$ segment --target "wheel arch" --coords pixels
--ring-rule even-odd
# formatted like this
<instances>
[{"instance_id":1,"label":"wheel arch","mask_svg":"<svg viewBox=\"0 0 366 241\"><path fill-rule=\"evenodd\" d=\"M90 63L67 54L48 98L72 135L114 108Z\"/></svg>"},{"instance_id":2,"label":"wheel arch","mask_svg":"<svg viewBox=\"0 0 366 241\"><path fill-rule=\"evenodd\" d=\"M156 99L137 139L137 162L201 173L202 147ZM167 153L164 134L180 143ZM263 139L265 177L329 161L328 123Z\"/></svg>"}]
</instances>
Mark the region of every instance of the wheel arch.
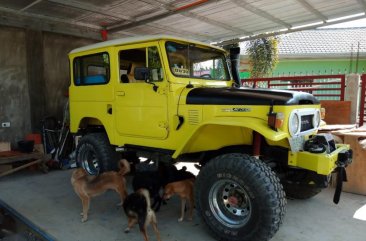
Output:
<instances>
[{"instance_id":1,"label":"wheel arch","mask_svg":"<svg viewBox=\"0 0 366 241\"><path fill-rule=\"evenodd\" d=\"M180 155L186 153L214 150L220 149L228 146L245 145L252 145L252 135L253 131L260 133L264 138L275 141L278 141L288 137L287 133L280 131L277 132L269 128L266 122L257 118L233 118L224 118L226 117L208 122L206 122L193 130L176 150L172 158L176 158Z\"/></svg>"},{"instance_id":2,"label":"wheel arch","mask_svg":"<svg viewBox=\"0 0 366 241\"><path fill-rule=\"evenodd\" d=\"M70 125L70 131L73 133L84 132L88 133L89 132L105 132L111 144L114 142L113 124L109 124L111 123L107 121L103 121L101 118L91 117L82 117L77 121L71 122Z\"/></svg>"}]
</instances>

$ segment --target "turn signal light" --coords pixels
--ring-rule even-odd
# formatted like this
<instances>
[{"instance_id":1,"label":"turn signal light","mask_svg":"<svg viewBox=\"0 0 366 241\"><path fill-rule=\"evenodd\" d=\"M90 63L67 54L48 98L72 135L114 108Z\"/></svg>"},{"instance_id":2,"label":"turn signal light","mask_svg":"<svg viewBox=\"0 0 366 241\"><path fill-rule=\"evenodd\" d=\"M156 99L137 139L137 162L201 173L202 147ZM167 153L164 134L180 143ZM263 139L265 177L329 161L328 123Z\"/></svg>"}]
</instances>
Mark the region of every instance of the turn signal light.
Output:
<instances>
[{"instance_id":1,"label":"turn signal light","mask_svg":"<svg viewBox=\"0 0 366 241\"><path fill-rule=\"evenodd\" d=\"M273 130L277 130L278 128L282 127L284 120L284 114L280 112L278 113L272 112L268 114L268 124Z\"/></svg>"}]
</instances>

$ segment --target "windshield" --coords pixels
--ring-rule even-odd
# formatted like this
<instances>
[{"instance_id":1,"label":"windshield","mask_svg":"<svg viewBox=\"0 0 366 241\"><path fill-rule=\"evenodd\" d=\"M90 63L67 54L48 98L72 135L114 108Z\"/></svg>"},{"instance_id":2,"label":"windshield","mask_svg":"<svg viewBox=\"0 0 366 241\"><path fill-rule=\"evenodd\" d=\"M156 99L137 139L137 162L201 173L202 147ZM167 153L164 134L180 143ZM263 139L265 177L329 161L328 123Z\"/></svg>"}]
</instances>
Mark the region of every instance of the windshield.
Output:
<instances>
[{"instance_id":1,"label":"windshield","mask_svg":"<svg viewBox=\"0 0 366 241\"><path fill-rule=\"evenodd\" d=\"M229 73L227 67L226 59L223 52L212 48L208 48L198 47L193 44L185 44L173 42L166 42L166 49L168 56L170 69L172 73L176 76L190 78L202 78L212 80L230 80Z\"/></svg>"}]
</instances>

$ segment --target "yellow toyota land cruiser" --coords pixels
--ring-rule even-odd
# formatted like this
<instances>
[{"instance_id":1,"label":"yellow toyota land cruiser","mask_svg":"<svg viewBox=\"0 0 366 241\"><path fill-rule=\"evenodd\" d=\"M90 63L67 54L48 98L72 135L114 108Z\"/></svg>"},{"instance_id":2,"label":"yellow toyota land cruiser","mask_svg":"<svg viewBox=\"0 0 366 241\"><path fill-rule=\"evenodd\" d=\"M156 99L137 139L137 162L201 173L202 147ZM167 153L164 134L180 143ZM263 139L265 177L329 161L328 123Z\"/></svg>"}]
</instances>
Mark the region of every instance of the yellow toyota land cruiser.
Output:
<instances>
[{"instance_id":1,"label":"yellow toyota land cruiser","mask_svg":"<svg viewBox=\"0 0 366 241\"><path fill-rule=\"evenodd\" d=\"M286 196L303 199L312 197L328 186L331 173L338 172L338 181L334 201L338 202L346 165L351 162L352 153L348 145L334 143L331 136L317 133L321 120L320 103L309 93L280 90L245 88L241 87L237 68L239 52L238 48L231 49L229 53L220 48L203 43L169 36L160 35L112 40L75 49L69 53L71 74L70 95L70 132L82 137L77 144L76 161L92 175L114 169L118 158L125 152L135 153L139 157L145 157L157 162L198 162L201 169L196 180L195 189L195 208L215 237L221 240L241 240L260 241L269 240L277 231L285 215Z\"/></svg>"}]
</instances>

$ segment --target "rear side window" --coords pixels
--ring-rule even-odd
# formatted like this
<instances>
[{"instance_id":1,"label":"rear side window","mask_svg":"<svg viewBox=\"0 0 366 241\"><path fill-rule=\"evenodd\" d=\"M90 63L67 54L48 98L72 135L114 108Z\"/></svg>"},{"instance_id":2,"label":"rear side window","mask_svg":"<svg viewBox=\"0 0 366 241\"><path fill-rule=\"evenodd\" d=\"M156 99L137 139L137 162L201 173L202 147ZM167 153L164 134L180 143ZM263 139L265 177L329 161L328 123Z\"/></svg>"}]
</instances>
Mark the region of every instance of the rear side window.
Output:
<instances>
[{"instance_id":1,"label":"rear side window","mask_svg":"<svg viewBox=\"0 0 366 241\"><path fill-rule=\"evenodd\" d=\"M78 57L74 59L74 85L98 85L105 84L109 82L110 72L110 64L109 57L108 53L105 52L101 53Z\"/></svg>"}]
</instances>

